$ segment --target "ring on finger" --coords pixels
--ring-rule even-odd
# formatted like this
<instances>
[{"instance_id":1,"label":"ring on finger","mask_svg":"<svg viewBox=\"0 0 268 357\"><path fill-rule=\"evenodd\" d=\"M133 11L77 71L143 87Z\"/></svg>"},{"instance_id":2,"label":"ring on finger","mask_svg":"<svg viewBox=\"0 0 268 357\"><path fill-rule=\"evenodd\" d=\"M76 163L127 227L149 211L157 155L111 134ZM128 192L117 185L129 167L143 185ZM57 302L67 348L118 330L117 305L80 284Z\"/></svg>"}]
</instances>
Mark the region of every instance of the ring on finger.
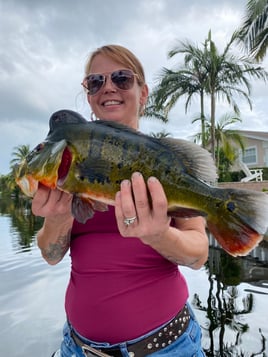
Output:
<instances>
[{"instance_id":1,"label":"ring on finger","mask_svg":"<svg viewBox=\"0 0 268 357\"><path fill-rule=\"evenodd\" d=\"M134 223L137 218L137 216L132 216L134 217L126 218L124 219L124 223L127 227L128 226Z\"/></svg>"}]
</instances>

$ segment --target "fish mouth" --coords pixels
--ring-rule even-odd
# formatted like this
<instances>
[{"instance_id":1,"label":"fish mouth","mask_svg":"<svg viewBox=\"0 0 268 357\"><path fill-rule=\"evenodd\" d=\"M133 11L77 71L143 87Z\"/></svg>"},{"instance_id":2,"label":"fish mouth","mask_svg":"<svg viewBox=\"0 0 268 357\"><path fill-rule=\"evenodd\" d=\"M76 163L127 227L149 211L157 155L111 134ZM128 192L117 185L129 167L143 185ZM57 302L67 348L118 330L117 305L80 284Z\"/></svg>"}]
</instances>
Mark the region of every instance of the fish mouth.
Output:
<instances>
[{"instance_id":1,"label":"fish mouth","mask_svg":"<svg viewBox=\"0 0 268 357\"><path fill-rule=\"evenodd\" d=\"M61 162L58 169L57 175L58 177L57 182L57 186L62 186L66 180L67 177L71 166L72 160L72 154L68 147L66 147L63 152L62 155Z\"/></svg>"},{"instance_id":2,"label":"fish mouth","mask_svg":"<svg viewBox=\"0 0 268 357\"><path fill-rule=\"evenodd\" d=\"M15 180L18 185L26 196L33 197L38 189L38 185L39 183L49 188L54 189L58 187L58 180L62 185L68 175L72 159L72 152L67 148L67 144L65 140L61 140L60 142L52 144L39 144L28 156L22 163L15 168Z\"/></svg>"},{"instance_id":3,"label":"fish mouth","mask_svg":"<svg viewBox=\"0 0 268 357\"><path fill-rule=\"evenodd\" d=\"M38 189L38 181L33 178L32 176L28 175L29 176L25 176L19 179L16 179L16 182L24 194L29 197L33 198L35 194Z\"/></svg>"}]
</instances>

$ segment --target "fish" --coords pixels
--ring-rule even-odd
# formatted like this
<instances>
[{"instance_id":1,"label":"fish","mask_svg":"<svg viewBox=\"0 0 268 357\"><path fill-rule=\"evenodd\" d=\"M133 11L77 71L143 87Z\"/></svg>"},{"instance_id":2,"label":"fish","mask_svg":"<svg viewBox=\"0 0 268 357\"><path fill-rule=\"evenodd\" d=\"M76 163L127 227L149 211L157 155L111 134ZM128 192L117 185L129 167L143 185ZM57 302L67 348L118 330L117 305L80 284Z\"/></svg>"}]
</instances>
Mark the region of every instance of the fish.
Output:
<instances>
[{"instance_id":1,"label":"fish","mask_svg":"<svg viewBox=\"0 0 268 357\"><path fill-rule=\"evenodd\" d=\"M40 183L52 189L58 189L72 194L72 213L77 221L84 223L93 216L95 211L106 211L109 205L115 205L115 193L120 190L120 184L122 180L129 179L134 172L140 172L146 181L151 176L156 177L162 183L168 202L168 216L187 218L202 216L206 219L206 227L224 250L232 256L240 256L247 255L263 238L267 230L268 214L268 197L265 193L248 190L224 188L217 187L217 171L211 154L205 149L196 144L186 140L169 137L161 138L155 138L118 123L106 120L87 121L83 116L73 110L63 109L52 114L49 121L49 131L44 141L37 145L15 169L15 179L24 194L29 197L34 197Z\"/></svg>"}]
</instances>

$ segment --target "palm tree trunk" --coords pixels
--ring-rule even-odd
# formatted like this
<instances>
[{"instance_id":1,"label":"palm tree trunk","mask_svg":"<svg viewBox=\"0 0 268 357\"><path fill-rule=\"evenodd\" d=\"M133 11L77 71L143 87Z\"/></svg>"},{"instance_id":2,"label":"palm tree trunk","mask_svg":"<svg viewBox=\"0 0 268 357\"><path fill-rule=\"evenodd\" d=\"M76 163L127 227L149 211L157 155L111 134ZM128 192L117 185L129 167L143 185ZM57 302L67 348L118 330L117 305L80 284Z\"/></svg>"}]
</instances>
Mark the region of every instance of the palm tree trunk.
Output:
<instances>
[{"instance_id":1,"label":"palm tree trunk","mask_svg":"<svg viewBox=\"0 0 268 357\"><path fill-rule=\"evenodd\" d=\"M206 146L206 132L205 123L204 106L204 94L203 89L200 94L200 99L201 113L200 111L201 117L201 134L202 140L201 138L202 147L205 148Z\"/></svg>"},{"instance_id":2,"label":"palm tree trunk","mask_svg":"<svg viewBox=\"0 0 268 357\"><path fill-rule=\"evenodd\" d=\"M216 166L219 170L220 158L220 144L219 140L216 139L216 145L215 149L216 153L215 155L216 159Z\"/></svg>"},{"instance_id":3,"label":"palm tree trunk","mask_svg":"<svg viewBox=\"0 0 268 357\"><path fill-rule=\"evenodd\" d=\"M215 160L215 107L215 93L214 89L212 89L211 94L211 151L214 162Z\"/></svg>"}]
</instances>

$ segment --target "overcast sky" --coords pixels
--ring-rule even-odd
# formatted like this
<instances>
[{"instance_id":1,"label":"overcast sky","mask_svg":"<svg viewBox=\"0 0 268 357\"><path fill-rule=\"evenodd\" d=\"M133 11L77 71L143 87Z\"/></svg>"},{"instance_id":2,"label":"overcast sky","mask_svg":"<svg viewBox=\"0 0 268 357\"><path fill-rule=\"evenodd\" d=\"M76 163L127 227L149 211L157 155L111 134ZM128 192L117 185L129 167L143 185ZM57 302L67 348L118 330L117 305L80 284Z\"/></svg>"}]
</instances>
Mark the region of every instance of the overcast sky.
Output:
<instances>
[{"instance_id":1,"label":"overcast sky","mask_svg":"<svg viewBox=\"0 0 268 357\"><path fill-rule=\"evenodd\" d=\"M8 173L11 154L16 146L27 144L32 148L46 137L48 130L48 119L54 111L65 108L74 109L89 119L90 111L85 100L85 96L80 84L83 77L84 67L88 54L98 47L108 43L120 44L127 47L135 53L144 65L148 84L151 89L162 66L173 68L174 62L167 59L167 52L175 45L177 40L190 40L197 45L202 45L210 28L214 40L219 49L224 48L234 30L239 26L245 13L246 0L134 0L76 0L0 0L0 156L0 174ZM150 119L141 119L140 129L147 133L156 132L164 130L171 133L175 137L188 138L199 130L198 126L192 126L191 121L199 111L198 102L193 102L187 115L184 112L184 101L182 98L170 115L170 123L166 125ZM253 111L249 110L247 103L241 102L240 106L243 122L237 129L268 131L268 112L267 87L262 82L253 86ZM218 113L230 112L232 110L223 103L217 106ZM263 64L268 71L268 62L267 57ZM181 62L183 57L177 57L177 62Z\"/></svg>"}]
</instances>

